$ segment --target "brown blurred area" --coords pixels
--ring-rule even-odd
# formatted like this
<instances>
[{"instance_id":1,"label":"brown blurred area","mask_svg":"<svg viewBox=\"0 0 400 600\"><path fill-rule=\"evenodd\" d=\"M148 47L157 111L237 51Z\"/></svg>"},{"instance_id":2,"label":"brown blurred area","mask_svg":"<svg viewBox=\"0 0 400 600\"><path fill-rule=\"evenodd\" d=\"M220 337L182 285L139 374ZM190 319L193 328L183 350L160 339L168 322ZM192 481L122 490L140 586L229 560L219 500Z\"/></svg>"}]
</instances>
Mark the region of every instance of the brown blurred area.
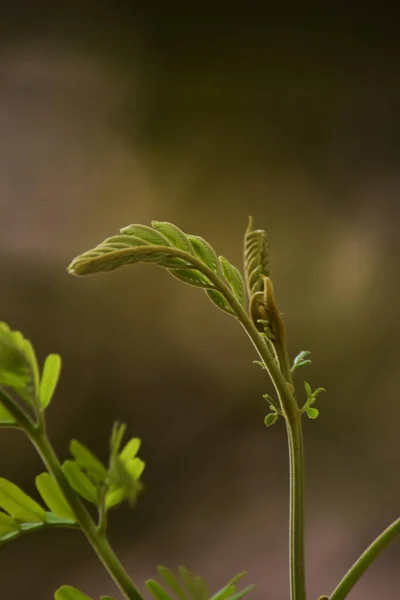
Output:
<instances>
[{"instance_id":1,"label":"brown blurred area","mask_svg":"<svg viewBox=\"0 0 400 600\"><path fill-rule=\"evenodd\" d=\"M275 287L287 328L292 356L304 349L312 351L313 365L296 375L300 391L304 380L328 390L318 398L319 420L305 422L307 466L307 547L309 599L329 593L356 557L400 512L400 448L399 295L400 209L399 201L400 97L396 22L390 15L322 12L270 16L249 8L195 7L92 2L63 4L18 2L0 9L0 318L32 339L41 360L52 350L63 356L63 373L57 395L48 413L50 435L61 458L67 458L69 439L77 438L105 458L112 421L119 418L128 424L129 435L142 437L146 489L135 511L117 509L111 519L111 541L140 587L160 563L175 568L182 563L203 575L215 590L243 568L256 586L252 599L288 600L287 553L288 476L286 438L282 422L267 431L263 423L267 407L261 396L272 388L256 364L252 347L235 321L213 307L201 290L185 287L154 266L140 265L80 280L65 273L70 259L127 225L165 219L203 237L239 267L242 260L242 239L249 213L269 234ZM0 550L0 600L49 599L61 584L75 585L95 598L104 593L120 598L84 539L72 531L31 535ZM0 431L0 473L35 495L34 479L43 466L21 434ZM371 600L400 597L400 541L389 548L349 596L350 600Z\"/></svg>"}]
</instances>

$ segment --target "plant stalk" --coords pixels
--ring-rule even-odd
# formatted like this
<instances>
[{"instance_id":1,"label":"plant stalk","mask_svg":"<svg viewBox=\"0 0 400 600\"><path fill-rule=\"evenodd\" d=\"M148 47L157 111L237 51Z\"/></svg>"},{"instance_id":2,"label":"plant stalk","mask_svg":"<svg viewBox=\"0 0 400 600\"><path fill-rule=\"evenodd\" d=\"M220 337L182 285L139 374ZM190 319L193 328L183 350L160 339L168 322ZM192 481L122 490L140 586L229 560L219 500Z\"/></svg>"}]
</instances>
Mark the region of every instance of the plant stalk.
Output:
<instances>
[{"instance_id":1,"label":"plant stalk","mask_svg":"<svg viewBox=\"0 0 400 600\"><path fill-rule=\"evenodd\" d=\"M329 600L344 600L347 596L353 587L372 563L380 554L400 533L400 517L390 525L377 537L352 566L329 597Z\"/></svg>"},{"instance_id":2,"label":"plant stalk","mask_svg":"<svg viewBox=\"0 0 400 600\"><path fill-rule=\"evenodd\" d=\"M143 598L119 560L111 547L105 534L99 533L90 515L85 507L69 484L65 476L55 452L45 432L45 427L39 427L27 432L28 436L39 454L48 471L53 477L58 484L79 524L82 531L86 537L100 560L124 596L128 600L143 600Z\"/></svg>"}]
</instances>

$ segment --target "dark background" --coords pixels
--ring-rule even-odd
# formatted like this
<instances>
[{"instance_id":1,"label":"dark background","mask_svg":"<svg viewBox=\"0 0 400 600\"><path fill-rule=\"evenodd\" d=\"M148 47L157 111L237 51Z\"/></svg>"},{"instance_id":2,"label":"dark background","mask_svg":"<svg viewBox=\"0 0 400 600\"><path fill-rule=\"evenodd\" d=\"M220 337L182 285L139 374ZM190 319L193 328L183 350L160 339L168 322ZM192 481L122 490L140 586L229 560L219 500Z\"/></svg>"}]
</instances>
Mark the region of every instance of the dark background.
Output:
<instances>
[{"instance_id":1,"label":"dark background","mask_svg":"<svg viewBox=\"0 0 400 600\"><path fill-rule=\"evenodd\" d=\"M363 548L400 513L400 450L399 293L400 209L399 200L400 112L398 21L386 10L312 6L246 4L239 9L219 3L181 4L70 2L55 8L54 3L16 2L0 7L0 318L32 339L41 360L52 350L63 355L63 374L56 399L49 410L49 431L61 458L67 458L69 440L74 436L105 458L112 421L118 418L128 423L128 433L142 438L146 490L136 510L120 509L111 518L111 537L122 560L141 587L159 563L175 568L182 563L205 576L214 590L245 567L256 586L252 599L288 600L287 555L287 448L282 422L267 431L262 423L267 407L261 396L271 388L262 371L252 363L254 351L238 325L210 304L202 291L179 284L158 268L142 265L83 280L68 277L65 268L72 258L127 225L165 219L209 240L219 252L240 266L243 234L249 213L269 232L275 286L287 328L292 356L302 349L312 350L313 366L297 374L300 391L303 379L328 389L318 400L320 419L305 422L307 469L307 549L309 599L328 594ZM73 531L30 535L0 550L0 598L51 600L55 589L66 582L95 597L106 593L120 597L83 538ZM13 431L0 431L0 473L35 495L33 480L43 467L26 440ZM399 542L387 550L349 596L353 600L400 598Z\"/></svg>"}]
</instances>

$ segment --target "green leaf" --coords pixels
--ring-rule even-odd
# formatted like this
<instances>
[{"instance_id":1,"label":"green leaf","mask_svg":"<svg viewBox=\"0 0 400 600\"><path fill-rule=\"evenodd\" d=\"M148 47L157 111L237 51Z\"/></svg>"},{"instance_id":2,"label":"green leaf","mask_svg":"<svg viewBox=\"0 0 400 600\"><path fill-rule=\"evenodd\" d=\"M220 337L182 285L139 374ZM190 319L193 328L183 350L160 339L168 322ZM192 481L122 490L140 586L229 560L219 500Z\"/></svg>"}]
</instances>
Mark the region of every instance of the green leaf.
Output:
<instances>
[{"instance_id":1,"label":"green leaf","mask_svg":"<svg viewBox=\"0 0 400 600\"><path fill-rule=\"evenodd\" d=\"M117 484L113 484L106 493L105 502L105 506L107 510L122 503L127 497L127 491L126 487Z\"/></svg>"},{"instance_id":2,"label":"green leaf","mask_svg":"<svg viewBox=\"0 0 400 600\"><path fill-rule=\"evenodd\" d=\"M85 499L93 504L98 505L98 496L97 489L84 472L80 468L77 462L70 460L68 460L63 463L62 468L65 475L66 476L71 487Z\"/></svg>"},{"instance_id":3,"label":"green leaf","mask_svg":"<svg viewBox=\"0 0 400 600\"><path fill-rule=\"evenodd\" d=\"M46 518L44 522L29 522L19 523L15 521L16 525L12 531L6 532L6 528L10 526L10 522L9 519L12 519L0 511L0 547L1 547L10 542L28 533L43 529L54 528L52 529L63 527L77 529L78 527L75 521L68 519L62 519L50 512L46 512ZM2 533L2 522L4 525L4 533Z\"/></svg>"},{"instance_id":4,"label":"green leaf","mask_svg":"<svg viewBox=\"0 0 400 600\"><path fill-rule=\"evenodd\" d=\"M46 408L49 404L52 398L59 379L61 367L61 357L57 354L50 354L46 357L40 382L39 393L40 403L43 408Z\"/></svg>"},{"instance_id":5,"label":"green leaf","mask_svg":"<svg viewBox=\"0 0 400 600\"><path fill-rule=\"evenodd\" d=\"M142 474L145 467L145 462L139 458L135 457L135 458L125 461L125 466L131 476L134 480L139 480Z\"/></svg>"},{"instance_id":6,"label":"green leaf","mask_svg":"<svg viewBox=\"0 0 400 600\"><path fill-rule=\"evenodd\" d=\"M157 600L172 600L165 590L161 587L159 583L154 580L150 579L145 582L147 587L152 594L156 599Z\"/></svg>"},{"instance_id":7,"label":"green leaf","mask_svg":"<svg viewBox=\"0 0 400 600\"><path fill-rule=\"evenodd\" d=\"M142 240L146 243L154 245L169 246L170 242L167 237L152 227L147 226L138 224L133 224L120 229L121 234L128 235L133 235Z\"/></svg>"},{"instance_id":8,"label":"green leaf","mask_svg":"<svg viewBox=\"0 0 400 600\"><path fill-rule=\"evenodd\" d=\"M313 407L308 407L306 410L306 412L307 416L311 419L315 419L318 417L319 413L318 409L312 408Z\"/></svg>"},{"instance_id":9,"label":"green leaf","mask_svg":"<svg viewBox=\"0 0 400 600\"><path fill-rule=\"evenodd\" d=\"M72 586L64 585L55 592L54 600L92 600L91 598L76 588Z\"/></svg>"},{"instance_id":10,"label":"green leaf","mask_svg":"<svg viewBox=\"0 0 400 600\"><path fill-rule=\"evenodd\" d=\"M75 518L66 501L57 483L49 473L42 473L36 477L35 482L37 488L42 498L48 507L57 517L69 519L75 522Z\"/></svg>"},{"instance_id":11,"label":"green leaf","mask_svg":"<svg viewBox=\"0 0 400 600\"><path fill-rule=\"evenodd\" d=\"M235 576L223 587L212 596L211 600L225 600L231 596L236 590L236 584L246 573L244 570Z\"/></svg>"},{"instance_id":12,"label":"green leaf","mask_svg":"<svg viewBox=\"0 0 400 600\"><path fill-rule=\"evenodd\" d=\"M245 284L242 276L239 270L226 259L222 256L220 256L219 259L222 269L223 274L230 286L234 295L241 305L244 307L246 303L246 295Z\"/></svg>"},{"instance_id":13,"label":"green leaf","mask_svg":"<svg viewBox=\"0 0 400 600\"><path fill-rule=\"evenodd\" d=\"M272 426L277 420L279 415L276 413L275 412L267 414L264 420L265 425L268 427Z\"/></svg>"},{"instance_id":14,"label":"green leaf","mask_svg":"<svg viewBox=\"0 0 400 600\"><path fill-rule=\"evenodd\" d=\"M252 590L255 588L254 584L252 584L243 589L244 590L239 591L231 596L230 596L228 600L239 600Z\"/></svg>"},{"instance_id":15,"label":"green leaf","mask_svg":"<svg viewBox=\"0 0 400 600\"><path fill-rule=\"evenodd\" d=\"M46 519L46 512L36 501L31 498L17 486L13 483L3 478L0 478L0 507L10 514L13 518L23 522L44 522Z\"/></svg>"},{"instance_id":16,"label":"green leaf","mask_svg":"<svg viewBox=\"0 0 400 600\"><path fill-rule=\"evenodd\" d=\"M205 291L210 300L220 309L232 316L236 316L234 312L224 297L219 291L210 289L206 289Z\"/></svg>"},{"instance_id":17,"label":"green leaf","mask_svg":"<svg viewBox=\"0 0 400 600\"><path fill-rule=\"evenodd\" d=\"M192 235L187 235L196 256L207 266L217 274L220 272L220 267L217 255L213 248L207 241L202 238L198 236Z\"/></svg>"},{"instance_id":18,"label":"green leaf","mask_svg":"<svg viewBox=\"0 0 400 600\"><path fill-rule=\"evenodd\" d=\"M16 423L16 421L14 418L4 406L0 401L0 425L11 425Z\"/></svg>"},{"instance_id":19,"label":"green leaf","mask_svg":"<svg viewBox=\"0 0 400 600\"><path fill-rule=\"evenodd\" d=\"M14 519L8 515L1 511L0 512L0 541L3 536L15 532L19 532L20 528L20 524Z\"/></svg>"},{"instance_id":20,"label":"green leaf","mask_svg":"<svg viewBox=\"0 0 400 600\"><path fill-rule=\"evenodd\" d=\"M100 600L115 600L115 599L109 596L102 596L101 595Z\"/></svg>"},{"instance_id":21,"label":"green leaf","mask_svg":"<svg viewBox=\"0 0 400 600\"><path fill-rule=\"evenodd\" d=\"M308 397L312 397L312 389L309 383L308 382L304 382L304 386L307 396Z\"/></svg>"},{"instance_id":22,"label":"green leaf","mask_svg":"<svg viewBox=\"0 0 400 600\"><path fill-rule=\"evenodd\" d=\"M126 424L117 422L114 422L111 434L110 441L110 453L111 457L116 456L119 452L123 437L124 437L126 429Z\"/></svg>"},{"instance_id":23,"label":"green leaf","mask_svg":"<svg viewBox=\"0 0 400 600\"><path fill-rule=\"evenodd\" d=\"M69 450L82 470L86 471L89 477L96 483L98 483L106 481L108 475L108 471L100 460L85 446L75 439L70 442Z\"/></svg>"},{"instance_id":24,"label":"green leaf","mask_svg":"<svg viewBox=\"0 0 400 600\"><path fill-rule=\"evenodd\" d=\"M194 252L193 248L187 235L180 229L175 225L168 222L164 222L152 221L151 223L152 227L164 235L170 242L173 246L190 254L193 254Z\"/></svg>"},{"instance_id":25,"label":"green leaf","mask_svg":"<svg viewBox=\"0 0 400 600\"><path fill-rule=\"evenodd\" d=\"M326 392L326 390L327 389L320 387L318 388L314 391L312 395L313 395L314 399L315 398L322 392Z\"/></svg>"},{"instance_id":26,"label":"green leaf","mask_svg":"<svg viewBox=\"0 0 400 600\"><path fill-rule=\"evenodd\" d=\"M293 362L293 364L291 370L293 372L299 368L312 364L312 362L310 359L306 359L306 357L310 355L312 353L309 351L301 351L295 358Z\"/></svg>"},{"instance_id":27,"label":"green leaf","mask_svg":"<svg viewBox=\"0 0 400 600\"><path fill-rule=\"evenodd\" d=\"M19 396L30 404L34 404L37 398L39 377L36 357L31 343L18 331L12 331L6 323L0 321L0 385L12 388Z\"/></svg>"},{"instance_id":28,"label":"green leaf","mask_svg":"<svg viewBox=\"0 0 400 600\"><path fill-rule=\"evenodd\" d=\"M212 288L213 285L208 278L199 271L195 269L175 269L173 270L169 269L169 273L176 278L185 283L196 287L207 288Z\"/></svg>"},{"instance_id":29,"label":"green leaf","mask_svg":"<svg viewBox=\"0 0 400 600\"><path fill-rule=\"evenodd\" d=\"M121 460L126 461L135 457L141 445L141 440L138 438L131 438L124 447L120 454L120 456Z\"/></svg>"},{"instance_id":30,"label":"green leaf","mask_svg":"<svg viewBox=\"0 0 400 600\"><path fill-rule=\"evenodd\" d=\"M171 253L167 250L158 250L156 246L150 245L139 239L134 236L126 235L128 236L115 236L104 241L99 246L80 255L73 260L68 268L68 272L73 275L82 276L102 272L111 271L126 265L142 262L147 262L166 265L171 257ZM126 238L129 243L121 245L120 238ZM171 267L175 266L177 257L173 257Z\"/></svg>"},{"instance_id":31,"label":"green leaf","mask_svg":"<svg viewBox=\"0 0 400 600\"><path fill-rule=\"evenodd\" d=\"M191 573L186 567L181 565L178 568L179 573L183 582L185 583L186 587L194 600L202 600L198 595L198 591L195 582L195 577Z\"/></svg>"},{"instance_id":32,"label":"green leaf","mask_svg":"<svg viewBox=\"0 0 400 600\"><path fill-rule=\"evenodd\" d=\"M179 600L187 600L185 593L182 588L179 580L172 571L165 567L160 565L157 568L159 574L165 582L176 595Z\"/></svg>"},{"instance_id":33,"label":"green leaf","mask_svg":"<svg viewBox=\"0 0 400 600\"><path fill-rule=\"evenodd\" d=\"M127 465L131 462L130 461L124 462L118 456L114 456L110 461L110 467L109 474L115 486L115 489L121 488L125 490L125 496L133 507L139 493L142 489L142 485L130 471ZM106 507L110 502L112 497L115 502L115 494L112 496L108 493L108 501L106 496ZM119 492L116 497L123 494ZM132 461L138 460L140 459L132 459ZM132 470L137 467L135 466Z\"/></svg>"}]
</instances>

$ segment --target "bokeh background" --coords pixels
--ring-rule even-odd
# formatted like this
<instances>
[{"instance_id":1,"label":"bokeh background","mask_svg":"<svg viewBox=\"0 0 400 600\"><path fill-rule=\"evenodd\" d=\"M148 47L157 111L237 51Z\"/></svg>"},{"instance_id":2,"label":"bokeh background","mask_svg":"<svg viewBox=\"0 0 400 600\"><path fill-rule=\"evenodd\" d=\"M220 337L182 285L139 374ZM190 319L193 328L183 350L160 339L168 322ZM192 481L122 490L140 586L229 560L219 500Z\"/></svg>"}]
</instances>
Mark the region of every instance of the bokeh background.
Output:
<instances>
[{"instance_id":1,"label":"bokeh background","mask_svg":"<svg viewBox=\"0 0 400 600\"><path fill-rule=\"evenodd\" d=\"M273 6L175 3L67 2L58 4L40 1L2 4L0 28L0 317L34 341L40 359L53 350L63 356L63 374L56 399L49 410L49 431L61 458L67 458L69 440L74 436L105 458L111 424L117 418L128 423L128 433L142 438L146 490L134 512L120 508L111 519L111 539L140 587L160 563L174 568L183 563L204 576L215 589L245 567L256 586L252 599L288 600L287 547L288 480L286 439L282 422L267 431L263 423L267 407L261 395L271 389L245 336L236 322L213 307L201 290L184 286L156 267L140 265L93 278L73 279L64 269L73 257L131 223L149 223L151 219L173 221L185 231L203 236L236 265L242 262L242 236L250 213L269 234L275 286L288 331L291 355L303 349L312 351L313 365L296 376L300 390L304 379L328 389L318 400L319 420L305 422L307 465L307 547L309 599L329 593L349 566L373 538L400 513L400 415L399 197L400 104L397 20L382 9L325 7ZM119 595L82 537L71 531L31 535L0 550L0 598L50 600L61 583L74 584L95 598L102 594ZM34 477L43 467L23 436L3 429L0 436L0 473L35 495ZM349 596L353 600L400 598L400 541L389 548Z\"/></svg>"}]
</instances>

